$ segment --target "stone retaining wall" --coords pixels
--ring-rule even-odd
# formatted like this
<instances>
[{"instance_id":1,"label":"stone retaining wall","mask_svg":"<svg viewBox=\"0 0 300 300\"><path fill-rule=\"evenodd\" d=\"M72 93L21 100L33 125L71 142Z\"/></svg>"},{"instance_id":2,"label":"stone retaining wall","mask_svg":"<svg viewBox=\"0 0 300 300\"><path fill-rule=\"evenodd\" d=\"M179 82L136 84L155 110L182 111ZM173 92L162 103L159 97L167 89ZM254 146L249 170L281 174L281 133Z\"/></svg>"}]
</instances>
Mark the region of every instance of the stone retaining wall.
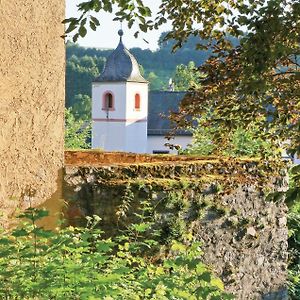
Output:
<instances>
[{"instance_id":1,"label":"stone retaining wall","mask_svg":"<svg viewBox=\"0 0 300 300\"><path fill-rule=\"evenodd\" d=\"M284 204L265 201L266 194L275 189L284 188L284 178L276 177L267 164L258 161L211 158L197 158L170 156L159 161L159 157L151 156L136 156L137 163L119 158L113 163L105 164L105 161L97 160L91 163L97 153L91 153L91 158L86 152L78 162L69 158L75 153L71 153L66 161L64 185L64 197L69 203L67 214L71 222L75 222L75 218L95 214L100 215L102 219L102 228L110 235L116 234L117 230L136 220L134 213L140 211L142 202L146 200L154 209L155 221L165 242L173 238L180 238L185 233L192 233L194 239L203 241L204 261L212 267L224 282L227 291L232 292L241 300L250 299L286 299L287 243L286 208ZM126 212L120 219L121 208Z\"/></svg>"}]
</instances>

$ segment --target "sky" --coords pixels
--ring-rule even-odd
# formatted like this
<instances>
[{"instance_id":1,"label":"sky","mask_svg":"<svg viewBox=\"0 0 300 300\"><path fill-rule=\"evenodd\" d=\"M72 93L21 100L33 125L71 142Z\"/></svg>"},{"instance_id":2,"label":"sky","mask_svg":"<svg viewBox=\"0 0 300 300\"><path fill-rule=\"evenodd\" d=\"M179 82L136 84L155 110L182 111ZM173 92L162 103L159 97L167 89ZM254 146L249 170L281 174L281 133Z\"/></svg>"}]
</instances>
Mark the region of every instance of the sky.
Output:
<instances>
[{"instance_id":1,"label":"sky","mask_svg":"<svg viewBox=\"0 0 300 300\"><path fill-rule=\"evenodd\" d=\"M83 38L79 38L78 43L82 46L88 47L105 48L114 48L118 45L119 37L117 33L120 28L120 22L113 21L114 15L108 13L100 12L97 14L91 14L98 17L101 25L95 32L89 29L87 35ZM143 49L148 49L154 50L158 48L157 42L159 37L162 32L166 31L170 28L169 25L164 25L158 30L154 30L147 33L141 32L138 38L133 37L138 28L133 26L133 28L129 30L126 24L123 24L124 35L123 40L124 43L127 48L139 47ZM66 18L78 16L76 5L84 0L66 0ZM154 13L157 12L159 6L160 0L143 0L144 4L150 7L150 8ZM149 44L144 41L143 39L147 40Z\"/></svg>"}]
</instances>

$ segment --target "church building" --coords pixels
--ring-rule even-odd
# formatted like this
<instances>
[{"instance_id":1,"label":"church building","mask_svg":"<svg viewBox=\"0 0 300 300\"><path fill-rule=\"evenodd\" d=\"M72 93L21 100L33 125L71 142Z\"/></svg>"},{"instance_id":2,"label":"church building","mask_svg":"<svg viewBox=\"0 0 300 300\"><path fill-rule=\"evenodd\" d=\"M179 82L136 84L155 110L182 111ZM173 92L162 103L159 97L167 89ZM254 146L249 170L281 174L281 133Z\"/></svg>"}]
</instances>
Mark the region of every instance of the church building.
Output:
<instances>
[{"instance_id":1,"label":"church building","mask_svg":"<svg viewBox=\"0 0 300 300\"><path fill-rule=\"evenodd\" d=\"M117 47L110 55L107 60L102 73L96 78L92 84L92 149L102 148L106 151L120 151L138 153L176 153L177 151L168 147L168 144L175 144L179 147L184 148L190 143L192 138L190 132L179 132L175 139L169 142L164 136L170 131L170 122L167 118L162 116L167 114L171 111L177 111L180 100L184 97L185 92L159 91L149 93L148 87L149 83L143 77L140 72L138 63L135 58L125 47L122 40L123 31L119 30L120 41Z\"/></svg>"}]
</instances>

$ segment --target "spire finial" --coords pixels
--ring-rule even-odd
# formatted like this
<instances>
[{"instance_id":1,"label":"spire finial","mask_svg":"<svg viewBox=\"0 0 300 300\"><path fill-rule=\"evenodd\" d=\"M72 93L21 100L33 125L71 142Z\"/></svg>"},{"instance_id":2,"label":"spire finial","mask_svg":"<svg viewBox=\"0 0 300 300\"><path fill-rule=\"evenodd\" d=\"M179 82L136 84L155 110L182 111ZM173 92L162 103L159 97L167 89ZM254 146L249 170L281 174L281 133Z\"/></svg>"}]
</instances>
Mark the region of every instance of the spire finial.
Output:
<instances>
[{"instance_id":1,"label":"spire finial","mask_svg":"<svg viewBox=\"0 0 300 300\"><path fill-rule=\"evenodd\" d=\"M118 34L120 37L120 42L122 42L122 37L124 34L122 27L122 20L120 23L120 28L118 32Z\"/></svg>"}]
</instances>

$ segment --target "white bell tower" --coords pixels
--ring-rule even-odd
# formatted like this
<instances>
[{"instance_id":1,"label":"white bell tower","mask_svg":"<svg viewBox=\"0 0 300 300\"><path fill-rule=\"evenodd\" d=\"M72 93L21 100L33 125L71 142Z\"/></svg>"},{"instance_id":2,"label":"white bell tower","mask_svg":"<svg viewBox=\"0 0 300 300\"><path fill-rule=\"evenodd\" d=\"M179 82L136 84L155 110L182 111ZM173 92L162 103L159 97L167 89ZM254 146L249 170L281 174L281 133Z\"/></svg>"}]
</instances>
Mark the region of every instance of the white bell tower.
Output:
<instances>
[{"instance_id":1,"label":"white bell tower","mask_svg":"<svg viewBox=\"0 0 300 300\"><path fill-rule=\"evenodd\" d=\"M139 66L135 58L125 47L122 41L123 31L119 30L120 41L118 46L111 54L108 58L103 71L99 77L92 83L92 149L101 148L107 151L121 151L139 153L147 153L147 127L148 105L148 82L144 79L140 73Z\"/></svg>"}]
</instances>

